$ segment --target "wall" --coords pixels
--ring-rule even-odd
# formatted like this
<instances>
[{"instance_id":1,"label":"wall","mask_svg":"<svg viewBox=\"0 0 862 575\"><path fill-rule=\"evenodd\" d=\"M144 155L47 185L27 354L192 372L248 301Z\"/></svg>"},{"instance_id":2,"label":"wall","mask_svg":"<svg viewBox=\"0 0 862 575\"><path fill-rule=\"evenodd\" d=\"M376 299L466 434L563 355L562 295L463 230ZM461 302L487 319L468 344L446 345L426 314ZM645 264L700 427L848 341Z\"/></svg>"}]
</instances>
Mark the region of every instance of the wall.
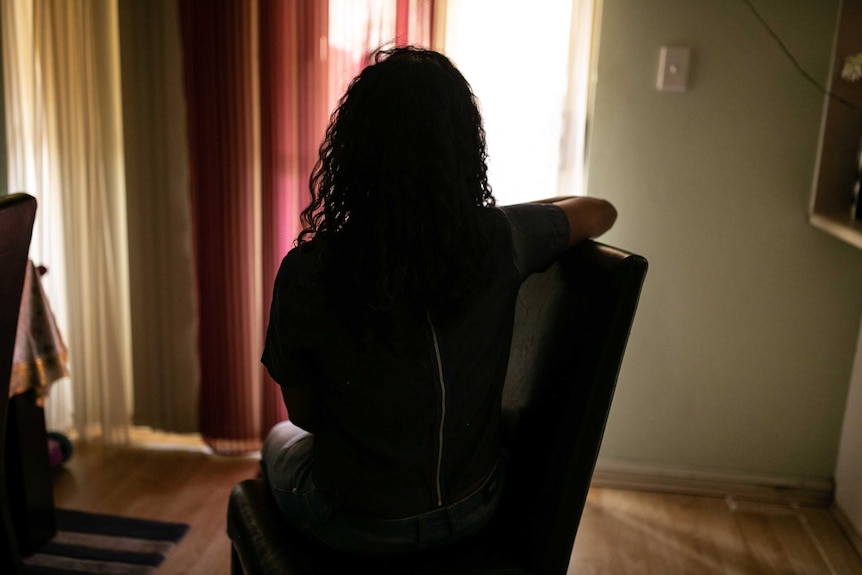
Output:
<instances>
[{"instance_id":1,"label":"wall","mask_svg":"<svg viewBox=\"0 0 862 575\"><path fill-rule=\"evenodd\" d=\"M857 533L862 533L862 456L862 386L862 329L860 329L855 360L841 438L838 462L836 470L836 502L853 525Z\"/></svg>"},{"instance_id":2,"label":"wall","mask_svg":"<svg viewBox=\"0 0 862 575\"><path fill-rule=\"evenodd\" d=\"M742 0L607 0L603 1L589 167L589 194L608 198L617 205L621 218L604 240L647 256L651 264L604 441L601 460L817 481L833 478L862 305L862 253L808 226L807 215L824 97L795 70ZM822 82L827 78L839 0L753 0L805 69ZM654 88L661 45L691 46L693 58L689 90L683 94L661 93Z\"/></svg>"}]
</instances>

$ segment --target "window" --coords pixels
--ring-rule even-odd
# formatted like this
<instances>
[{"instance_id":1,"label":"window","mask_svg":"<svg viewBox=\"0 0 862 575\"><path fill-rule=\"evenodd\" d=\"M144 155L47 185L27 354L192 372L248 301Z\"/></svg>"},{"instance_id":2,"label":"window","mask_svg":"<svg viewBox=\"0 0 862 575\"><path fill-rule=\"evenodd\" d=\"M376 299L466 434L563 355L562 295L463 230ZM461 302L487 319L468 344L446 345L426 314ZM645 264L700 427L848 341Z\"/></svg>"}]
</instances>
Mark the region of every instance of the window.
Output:
<instances>
[{"instance_id":1,"label":"window","mask_svg":"<svg viewBox=\"0 0 862 575\"><path fill-rule=\"evenodd\" d=\"M489 178L500 205L561 195L582 195L584 186L584 166L593 0L548 0L540 3L482 0L448 0L445 4L444 50L467 78L480 102L486 128L489 154Z\"/></svg>"}]
</instances>

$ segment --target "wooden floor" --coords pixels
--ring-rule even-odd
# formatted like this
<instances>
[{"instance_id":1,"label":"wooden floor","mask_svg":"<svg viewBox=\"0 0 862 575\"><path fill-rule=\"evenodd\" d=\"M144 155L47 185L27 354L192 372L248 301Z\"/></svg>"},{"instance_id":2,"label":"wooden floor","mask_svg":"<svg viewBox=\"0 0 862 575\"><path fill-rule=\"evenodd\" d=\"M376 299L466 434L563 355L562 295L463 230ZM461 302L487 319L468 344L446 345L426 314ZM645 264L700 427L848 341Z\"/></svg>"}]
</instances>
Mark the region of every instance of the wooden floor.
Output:
<instances>
[{"instance_id":1,"label":"wooden floor","mask_svg":"<svg viewBox=\"0 0 862 575\"><path fill-rule=\"evenodd\" d=\"M569 574L611 575L740 574L753 575L862 574L862 559L857 556L827 510L729 501L725 500L594 488L590 493L573 552ZM229 542L225 532L226 501L232 485L257 473L256 458L219 457L208 453L192 440L181 446L149 445L110 449L96 445L77 445L73 457L55 477L55 502L58 507L188 523L192 528L158 570L158 575L227 575L229 571Z\"/></svg>"},{"instance_id":2,"label":"wooden floor","mask_svg":"<svg viewBox=\"0 0 862 575\"><path fill-rule=\"evenodd\" d=\"M249 457L221 457L203 451L199 445L189 444L182 447L146 447L110 448L90 444L76 445L72 456L55 478L55 503L58 507L152 519L183 522L190 525L189 531L158 569L158 575L229 575L230 545L225 531L228 495L233 484L257 474L257 460Z\"/></svg>"},{"instance_id":3,"label":"wooden floor","mask_svg":"<svg viewBox=\"0 0 862 575\"><path fill-rule=\"evenodd\" d=\"M827 509L747 502L690 496L599 489L593 488L590 492L578 533L569 570L569 574L686 574L785 575L862 575L862 561Z\"/></svg>"}]
</instances>

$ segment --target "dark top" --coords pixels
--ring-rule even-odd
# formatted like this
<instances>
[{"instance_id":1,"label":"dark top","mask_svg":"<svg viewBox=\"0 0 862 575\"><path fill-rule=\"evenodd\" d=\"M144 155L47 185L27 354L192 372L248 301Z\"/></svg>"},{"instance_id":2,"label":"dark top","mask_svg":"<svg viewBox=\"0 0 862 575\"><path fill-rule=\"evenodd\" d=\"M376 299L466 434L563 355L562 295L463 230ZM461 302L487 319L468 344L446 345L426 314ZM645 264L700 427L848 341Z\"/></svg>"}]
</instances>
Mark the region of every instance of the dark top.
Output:
<instances>
[{"instance_id":1,"label":"dark top","mask_svg":"<svg viewBox=\"0 0 862 575\"><path fill-rule=\"evenodd\" d=\"M382 518L408 517L450 504L466 495L493 471L501 451L501 394L506 373L518 290L524 278L549 265L566 249L570 231L564 211L551 204L524 204L491 209L490 218L494 280L472 306L453 317L410 319L396 317L397 340L359 342L325 302L325 293L314 272L313 241L291 250L283 260L277 276L262 362L280 386L311 386L320 410L315 434L313 479L321 495L335 508L351 514Z\"/></svg>"}]
</instances>

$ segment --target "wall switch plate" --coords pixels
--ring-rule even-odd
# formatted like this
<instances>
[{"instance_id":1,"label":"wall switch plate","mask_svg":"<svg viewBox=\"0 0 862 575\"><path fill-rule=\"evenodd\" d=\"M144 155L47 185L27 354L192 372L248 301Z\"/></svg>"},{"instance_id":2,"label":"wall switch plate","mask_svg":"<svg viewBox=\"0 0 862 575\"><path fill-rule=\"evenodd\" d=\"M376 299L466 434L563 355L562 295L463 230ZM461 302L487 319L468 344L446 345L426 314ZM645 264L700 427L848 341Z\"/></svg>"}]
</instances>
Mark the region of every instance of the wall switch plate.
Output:
<instances>
[{"instance_id":1,"label":"wall switch plate","mask_svg":"<svg viewBox=\"0 0 862 575\"><path fill-rule=\"evenodd\" d=\"M691 50L687 47L670 47L662 46L660 53L660 58L657 82L657 89L661 91L678 92L683 92L686 90L690 65L690 56Z\"/></svg>"}]
</instances>

